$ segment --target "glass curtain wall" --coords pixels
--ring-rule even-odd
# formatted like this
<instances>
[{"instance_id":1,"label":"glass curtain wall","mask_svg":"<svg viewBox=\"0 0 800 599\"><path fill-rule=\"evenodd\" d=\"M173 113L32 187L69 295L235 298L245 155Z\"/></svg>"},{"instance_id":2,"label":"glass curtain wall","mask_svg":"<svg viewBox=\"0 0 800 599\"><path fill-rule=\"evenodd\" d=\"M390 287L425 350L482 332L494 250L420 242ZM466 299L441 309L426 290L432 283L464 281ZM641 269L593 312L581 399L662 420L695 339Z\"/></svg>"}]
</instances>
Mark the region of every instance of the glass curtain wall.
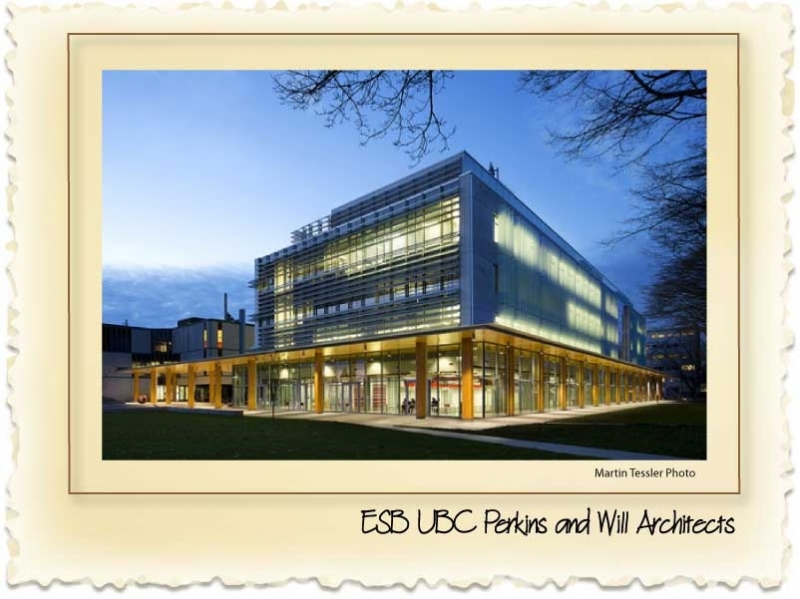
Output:
<instances>
[{"instance_id":1,"label":"glass curtain wall","mask_svg":"<svg viewBox=\"0 0 800 599\"><path fill-rule=\"evenodd\" d=\"M558 390L560 382L560 364L558 359L554 358L546 357L544 361L544 411L554 411L559 409L558 400Z\"/></svg>"},{"instance_id":2,"label":"glass curtain wall","mask_svg":"<svg viewBox=\"0 0 800 599\"><path fill-rule=\"evenodd\" d=\"M514 397L515 413L532 413L536 411L537 400L536 393L536 357L532 352L521 350L517 350L514 361L515 365L515 371L514 376L516 388Z\"/></svg>"},{"instance_id":3,"label":"glass curtain wall","mask_svg":"<svg viewBox=\"0 0 800 599\"><path fill-rule=\"evenodd\" d=\"M433 416L440 416L461 417L461 358L459 345L428 347L427 363L428 393L428 415Z\"/></svg>"},{"instance_id":4,"label":"glass curtain wall","mask_svg":"<svg viewBox=\"0 0 800 599\"><path fill-rule=\"evenodd\" d=\"M473 377L474 381L480 381L480 386L475 385L474 394L474 418L482 418L508 414L508 407L506 353L507 349L502 346L489 343L475 343L473 350L473 364L474 368Z\"/></svg>"},{"instance_id":5,"label":"glass curtain wall","mask_svg":"<svg viewBox=\"0 0 800 599\"><path fill-rule=\"evenodd\" d=\"M629 385L627 374L621 373L619 376L619 385L621 398L620 399L621 403L628 403L628 383Z\"/></svg>"},{"instance_id":6,"label":"glass curtain wall","mask_svg":"<svg viewBox=\"0 0 800 599\"><path fill-rule=\"evenodd\" d=\"M324 399L324 410L332 412L387 414L415 414L416 406L416 357L414 352L378 352L365 354L354 354L329 358L325 361L323 371ZM313 382L313 367L311 371Z\"/></svg>"},{"instance_id":7,"label":"glass curtain wall","mask_svg":"<svg viewBox=\"0 0 800 599\"><path fill-rule=\"evenodd\" d=\"M610 369L608 372L609 400L608 403L613 404L617 403L617 373Z\"/></svg>"},{"instance_id":8,"label":"glass curtain wall","mask_svg":"<svg viewBox=\"0 0 800 599\"><path fill-rule=\"evenodd\" d=\"M406 415L415 414L416 404L416 354L412 351L400 352L399 359L399 376L401 385L400 392L400 413Z\"/></svg>"},{"instance_id":9,"label":"glass curtain wall","mask_svg":"<svg viewBox=\"0 0 800 599\"><path fill-rule=\"evenodd\" d=\"M607 373L605 369L600 366L597 370L598 384L598 390L597 394L598 400L598 405L605 405L607 402L607 389L606 385Z\"/></svg>"},{"instance_id":10,"label":"glass curtain wall","mask_svg":"<svg viewBox=\"0 0 800 599\"><path fill-rule=\"evenodd\" d=\"M310 344L320 344L349 339L458 324L460 315L459 272L459 197L450 197L351 233L343 234L323 245L316 245L288 256L260 263L255 284L258 298L258 335L260 347L269 349Z\"/></svg>"},{"instance_id":11,"label":"glass curtain wall","mask_svg":"<svg viewBox=\"0 0 800 599\"><path fill-rule=\"evenodd\" d=\"M256 368L257 387L256 392L256 402L259 409L274 409L278 411L309 411L314 409L313 382L313 362L295 362L291 363L258 364ZM246 365L234 367L234 402L243 402L235 405L246 405L246 383L247 369ZM243 381L237 388L237 382L239 378Z\"/></svg>"},{"instance_id":12,"label":"glass curtain wall","mask_svg":"<svg viewBox=\"0 0 800 599\"><path fill-rule=\"evenodd\" d=\"M594 382L594 369L586 364L583 370L583 386L584 390L583 394L584 402L584 407L590 407L594 405L593 400L593 395L592 391Z\"/></svg>"},{"instance_id":13,"label":"glass curtain wall","mask_svg":"<svg viewBox=\"0 0 800 599\"><path fill-rule=\"evenodd\" d=\"M500 204L495 214L493 236L498 248L498 284L500 292L496 322L522 331L595 353L609 355L618 350L617 330L619 318L617 292L608 286L572 252L557 242L524 215L507 205Z\"/></svg>"},{"instance_id":14,"label":"glass curtain wall","mask_svg":"<svg viewBox=\"0 0 800 599\"><path fill-rule=\"evenodd\" d=\"M575 364L568 364L567 367L566 403L567 409L573 409L579 407L578 378L578 366Z\"/></svg>"},{"instance_id":15,"label":"glass curtain wall","mask_svg":"<svg viewBox=\"0 0 800 599\"><path fill-rule=\"evenodd\" d=\"M232 405L235 407L243 408L247 407L247 365L233 365L232 376L233 392Z\"/></svg>"}]
</instances>

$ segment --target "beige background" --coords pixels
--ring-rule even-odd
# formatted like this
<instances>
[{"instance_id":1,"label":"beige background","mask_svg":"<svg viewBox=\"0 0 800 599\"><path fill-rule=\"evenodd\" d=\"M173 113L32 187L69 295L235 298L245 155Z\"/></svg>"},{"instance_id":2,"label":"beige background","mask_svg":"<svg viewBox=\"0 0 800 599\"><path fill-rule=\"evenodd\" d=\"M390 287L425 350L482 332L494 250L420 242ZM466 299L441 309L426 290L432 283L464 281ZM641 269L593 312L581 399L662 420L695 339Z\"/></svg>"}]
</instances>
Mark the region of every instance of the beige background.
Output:
<instances>
[{"instance_id":1,"label":"beige background","mask_svg":"<svg viewBox=\"0 0 800 599\"><path fill-rule=\"evenodd\" d=\"M402 496L205 496L67 495L67 388L72 389L72 487L74 491L300 490L355 491L621 491L626 480L600 486L590 477L593 467L566 462L554 467L536 464L294 463L103 464L99 458L100 322L100 254L99 73L101 68L230 68L284 68L336 66L419 66L468 68L709 68L709 224L710 267L709 354L709 461L685 463L699 471L692 485L642 488L638 491L736 491L736 273L735 38L729 37L482 37L465 44L463 38L359 38L327 48L330 39L286 38L179 38L73 37L72 273L68 280L66 259L66 31L379 31L597 31L601 26L589 11L470 14L393 15L390 22L382 10L316 14L253 14L195 9L189 14L157 15L129 10L123 23L111 9L18 15L11 30L20 47L11 65L15 73L13 148L19 161L13 217L19 246L14 265L19 355L10 374L20 435L19 468L11 484L12 504L21 514L8 526L22 548L10 571L11 581L52 576L117 581L143 574L150 580L185 582L219 575L262 582L296 577L357 578L369 583L425 578L467 581L502 573L533 581L577 575L621 582L633 574L653 583L679 574L733 581L743 574L774 582L780 573L783 500L780 476L786 467L780 395L782 253L781 162L789 144L778 135L785 123L779 98L783 84L779 54L789 46L785 11L775 8L757 13L711 13L620 14L613 31L741 32L742 140L741 333L742 493L738 495ZM586 507L630 509L634 521L643 507L667 516L673 508L698 517L736 516L737 534L730 537L536 537L448 536L430 539L409 533L391 538L360 535L359 510L371 507L500 509L556 518L584 514ZM67 363L67 281L73 293L71 372ZM565 552L597 545L597 555L579 565L563 558ZM81 556L62 550L81 538ZM653 553L670 553L670 563L652 559Z\"/></svg>"}]
</instances>

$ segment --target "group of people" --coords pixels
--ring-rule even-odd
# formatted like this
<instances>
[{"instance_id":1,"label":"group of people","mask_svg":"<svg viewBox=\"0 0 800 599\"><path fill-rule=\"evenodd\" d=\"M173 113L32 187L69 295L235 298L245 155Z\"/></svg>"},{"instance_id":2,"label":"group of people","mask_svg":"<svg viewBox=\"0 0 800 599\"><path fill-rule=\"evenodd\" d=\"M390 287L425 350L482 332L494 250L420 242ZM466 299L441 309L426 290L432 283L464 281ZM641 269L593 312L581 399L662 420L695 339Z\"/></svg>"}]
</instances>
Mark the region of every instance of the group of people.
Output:
<instances>
[{"instance_id":1,"label":"group of people","mask_svg":"<svg viewBox=\"0 0 800 599\"><path fill-rule=\"evenodd\" d=\"M409 414L414 413L416 408L414 399L409 400L408 398L405 398L402 405L402 414Z\"/></svg>"},{"instance_id":2,"label":"group of people","mask_svg":"<svg viewBox=\"0 0 800 599\"><path fill-rule=\"evenodd\" d=\"M411 414L415 412L416 408L416 404L415 399L411 399L405 398L402 405L402 414ZM438 415L439 413L439 401L436 397L432 397L430 405L431 405L431 413Z\"/></svg>"}]
</instances>

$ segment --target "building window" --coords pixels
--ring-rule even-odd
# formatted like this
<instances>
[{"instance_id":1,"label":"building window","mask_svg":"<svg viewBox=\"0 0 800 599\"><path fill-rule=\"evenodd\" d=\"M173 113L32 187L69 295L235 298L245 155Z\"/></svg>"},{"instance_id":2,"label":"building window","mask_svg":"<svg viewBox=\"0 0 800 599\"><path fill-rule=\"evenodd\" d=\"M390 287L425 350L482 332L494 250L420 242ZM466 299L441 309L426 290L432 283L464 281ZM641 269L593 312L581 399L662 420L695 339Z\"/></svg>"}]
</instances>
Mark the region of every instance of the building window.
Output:
<instances>
[{"instance_id":1,"label":"building window","mask_svg":"<svg viewBox=\"0 0 800 599\"><path fill-rule=\"evenodd\" d=\"M223 346L223 334L222 323L218 323L216 338L217 349L218 348L222 348Z\"/></svg>"},{"instance_id":2,"label":"building window","mask_svg":"<svg viewBox=\"0 0 800 599\"><path fill-rule=\"evenodd\" d=\"M493 232L493 239L495 243L499 242L500 227L499 220L499 215L495 212L493 216L494 227Z\"/></svg>"},{"instance_id":3,"label":"building window","mask_svg":"<svg viewBox=\"0 0 800 599\"><path fill-rule=\"evenodd\" d=\"M497 264L493 264L494 280L494 289L495 293L499 293L499 268Z\"/></svg>"}]
</instances>

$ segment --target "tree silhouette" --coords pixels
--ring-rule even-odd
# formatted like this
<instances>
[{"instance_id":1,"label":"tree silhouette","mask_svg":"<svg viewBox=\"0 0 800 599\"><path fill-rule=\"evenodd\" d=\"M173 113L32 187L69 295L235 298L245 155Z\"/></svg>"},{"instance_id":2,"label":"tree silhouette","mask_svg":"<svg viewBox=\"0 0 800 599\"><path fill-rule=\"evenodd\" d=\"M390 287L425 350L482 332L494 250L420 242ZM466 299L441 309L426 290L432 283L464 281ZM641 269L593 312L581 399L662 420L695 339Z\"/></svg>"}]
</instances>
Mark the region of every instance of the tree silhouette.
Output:
<instances>
[{"instance_id":1,"label":"tree silhouette","mask_svg":"<svg viewBox=\"0 0 800 599\"><path fill-rule=\"evenodd\" d=\"M436 97L445 87L446 81L454 76L449 71L415 70L389 71L385 70L359 71L328 70L324 71L287 71L274 77L275 90L280 100L293 108L304 110L311 108L324 119L327 127L351 120L360 134L362 144L391 134L394 145L404 149L416 164L429 153L431 144L439 142L442 152L448 148L447 141L454 131L436 111Z\"/></svg>"},{"instance_id":2,"label":"tree silhouette","mask_svg":"<svg viewBox=\"0 0 800 599\"><path fill-rule=\"evenodd\" d=\"M638 201L636 215L624 221L623 229L606 241L610 246L639 235L650 239L648 248L658 267L654 282L646 291L647 315L673 325L694 325L704 333L706 328L706 73L702 71L532 71L521 74L519 87L538 96L572 104L578 117L575 121L550 132L551 140L566 157L592 161L604 156L614 160L618 168L636 168L640 183L631 191Z\"/></svg>"}]
</instances>

